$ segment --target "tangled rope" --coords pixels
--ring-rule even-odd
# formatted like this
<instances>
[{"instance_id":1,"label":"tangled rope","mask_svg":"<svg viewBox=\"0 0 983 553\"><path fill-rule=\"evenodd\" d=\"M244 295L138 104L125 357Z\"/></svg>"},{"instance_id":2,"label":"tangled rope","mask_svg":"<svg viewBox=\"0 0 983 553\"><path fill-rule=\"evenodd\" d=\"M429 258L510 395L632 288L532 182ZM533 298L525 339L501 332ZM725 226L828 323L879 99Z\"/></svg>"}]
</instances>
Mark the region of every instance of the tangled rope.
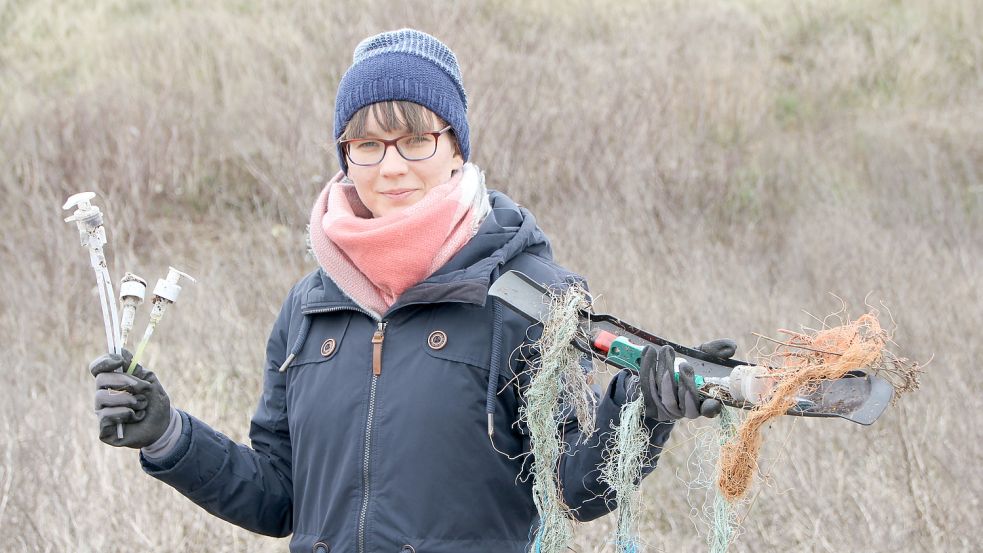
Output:
<instances>
[{"instance_id":1,"label":"tangled rope","mask_svg":"<svg viewBox=\"0 0 983 553\"><path fill-rule=\"evenodd\" d=\"M774 378L775 385L765 400L751 410L740 426L735 437L723 445L720 453L718 486L725 499L732 501L742 498L748 491L757 468L757 460L762 440L761 429L768 421L785 413L796 404L797 397L814 389L821 381L839 378L854 370L863 370L881 375L889 379L895 387L895 400L903 393L917 388L919 367L906 359L895 356L885 348L892 338L878 323L876 313L871 312L845 324L812 332L780 331L791 336L787 342L779 342L776 351L761 358L760 363L765 366L778 367L770 370L770 377Z\"/></svg>"}]
</instances>

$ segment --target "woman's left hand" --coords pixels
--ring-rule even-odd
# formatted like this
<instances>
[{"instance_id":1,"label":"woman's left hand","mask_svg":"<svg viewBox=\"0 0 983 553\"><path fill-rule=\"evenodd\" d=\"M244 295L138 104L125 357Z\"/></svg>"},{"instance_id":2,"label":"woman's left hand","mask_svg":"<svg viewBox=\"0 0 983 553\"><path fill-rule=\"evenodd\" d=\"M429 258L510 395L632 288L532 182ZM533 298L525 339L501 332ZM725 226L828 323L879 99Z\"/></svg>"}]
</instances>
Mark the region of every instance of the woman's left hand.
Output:
<instances>
[{"instance_id":1,"label":"woman's left hand","mask_svg":"<svg viewBox=\"0 0 983 553\"><path fill-rule=\"evenodd\" d=\"M656 347L648 346L643 350L639 371L639 383L645 404L645 414L647 418L665 422L673 421L683 418L695 419L701 416L714 417L720 413L723 405L718 400L701 396L696 386L694 370L690 364L685 362L680 363L677 374L675 363L675 352L671 346ZM736 351L736 344L731 340L716 340L702 345L697 348L705 353L724 358L732 357Z\"/></svg>"}]
</instances>

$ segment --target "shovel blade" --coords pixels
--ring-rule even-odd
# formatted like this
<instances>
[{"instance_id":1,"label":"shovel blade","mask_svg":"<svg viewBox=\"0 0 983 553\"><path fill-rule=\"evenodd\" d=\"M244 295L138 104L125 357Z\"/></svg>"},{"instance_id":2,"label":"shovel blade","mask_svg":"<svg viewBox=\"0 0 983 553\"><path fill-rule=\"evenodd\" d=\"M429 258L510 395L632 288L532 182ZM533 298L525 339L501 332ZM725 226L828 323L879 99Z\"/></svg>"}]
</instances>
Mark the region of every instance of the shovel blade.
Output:
<instances>
[{"instance_id":1,"label":"shovel blade","mask_svg":"<svg viewBox=\"0 0 983 553\"><path fill-rule=\"evenodd\" d=\"M803 395L799 404L788 411L790 415L821 417L838 417L863 425L870 425L883 413L893 398L894 390L890 383L879 377L859 371L853 371L837 379L820 381L809 393Z\"/></svg>"},{"instance_id":2,"label":"shovel blade","mask_svg":"<svg viewBox=\"0 0 983 553\"><path fill-rule=\"evenodd\" d=\"M507 272L494 281L488 291L488 295L500 299L504 304L524 317L532 323L542 323L548 318L550 309L550 302L548 290L539 283L522 273L513 270Z\"/></svg>"}]
</instances>

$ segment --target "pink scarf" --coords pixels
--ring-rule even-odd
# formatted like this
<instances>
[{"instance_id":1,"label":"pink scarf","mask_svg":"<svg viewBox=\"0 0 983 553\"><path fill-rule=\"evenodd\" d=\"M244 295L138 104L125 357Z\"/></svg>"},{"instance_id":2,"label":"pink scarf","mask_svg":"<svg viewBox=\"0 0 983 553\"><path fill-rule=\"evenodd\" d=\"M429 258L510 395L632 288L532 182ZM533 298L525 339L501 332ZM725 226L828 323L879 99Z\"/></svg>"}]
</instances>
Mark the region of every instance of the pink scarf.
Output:
<instances>
[{"instance_id":1,"label":"pink scarf","mask_svg":"<svg viewBox=\"0 0 983 553\"><path fill-rule=\"evenodd\" d=\"M331 279L360 306L378 317L386 311L405 290L430 276L453 256L476 234L478 227L490 209L482 175L473 164L466 164L462 170L455 173L449 181L433 188L418 202L401 210L374 218L358 197L355 186L340 173L327 184L314 204L310 226L310 243L316 259Z\"/></svg>"}]
</instances>

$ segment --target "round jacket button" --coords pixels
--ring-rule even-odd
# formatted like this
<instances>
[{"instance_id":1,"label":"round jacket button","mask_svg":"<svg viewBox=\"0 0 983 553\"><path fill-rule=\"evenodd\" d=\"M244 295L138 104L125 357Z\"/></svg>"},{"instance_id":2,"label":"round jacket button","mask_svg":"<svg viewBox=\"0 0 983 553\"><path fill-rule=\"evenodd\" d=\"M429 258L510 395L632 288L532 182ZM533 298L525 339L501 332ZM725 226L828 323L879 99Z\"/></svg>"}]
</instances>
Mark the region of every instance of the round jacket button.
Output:
<instances>
[{"instance_id":1,"label":"round jacket button","mask_svg":"<svg viewBox=\"0 0 983 553\"><path fill-rule=\"evenodd\" d=\"M405 545L400 549L400 553L416 553L416 550L410 545Z\"/></svg>"},{"instance_id":2,"label":"round jacket button","mask_svg":"<svg viewBox=\"0 0 983 553\"><path fill-rule=\"evenodd\" d=\"M323 357L330 357L334 352L336 348L336 341L329 338L323 342L320 351Z\"/></svg>"},{"instance_id":3,"label":"round jacket button","mask_svg":"<svg viewBox=\"0 0 983 553\"><path fill-rule=\"evenodd\" d=\"M428 346L432 349L439 350L446 346L447 342L447 336L445 332L440 330L435 330L429 335L428 340Z\"/></svg>"},{"instance_id":4,"label":"round jacket button","mask_svg":"<svg viewBox=\"0 0 983 553\"><path fill-rule=\"evenodd\" d=\"M315 553L330 553L330 547L326 542L320 541L313 545L312 552Z\"/></svg>"}]
</instances>

